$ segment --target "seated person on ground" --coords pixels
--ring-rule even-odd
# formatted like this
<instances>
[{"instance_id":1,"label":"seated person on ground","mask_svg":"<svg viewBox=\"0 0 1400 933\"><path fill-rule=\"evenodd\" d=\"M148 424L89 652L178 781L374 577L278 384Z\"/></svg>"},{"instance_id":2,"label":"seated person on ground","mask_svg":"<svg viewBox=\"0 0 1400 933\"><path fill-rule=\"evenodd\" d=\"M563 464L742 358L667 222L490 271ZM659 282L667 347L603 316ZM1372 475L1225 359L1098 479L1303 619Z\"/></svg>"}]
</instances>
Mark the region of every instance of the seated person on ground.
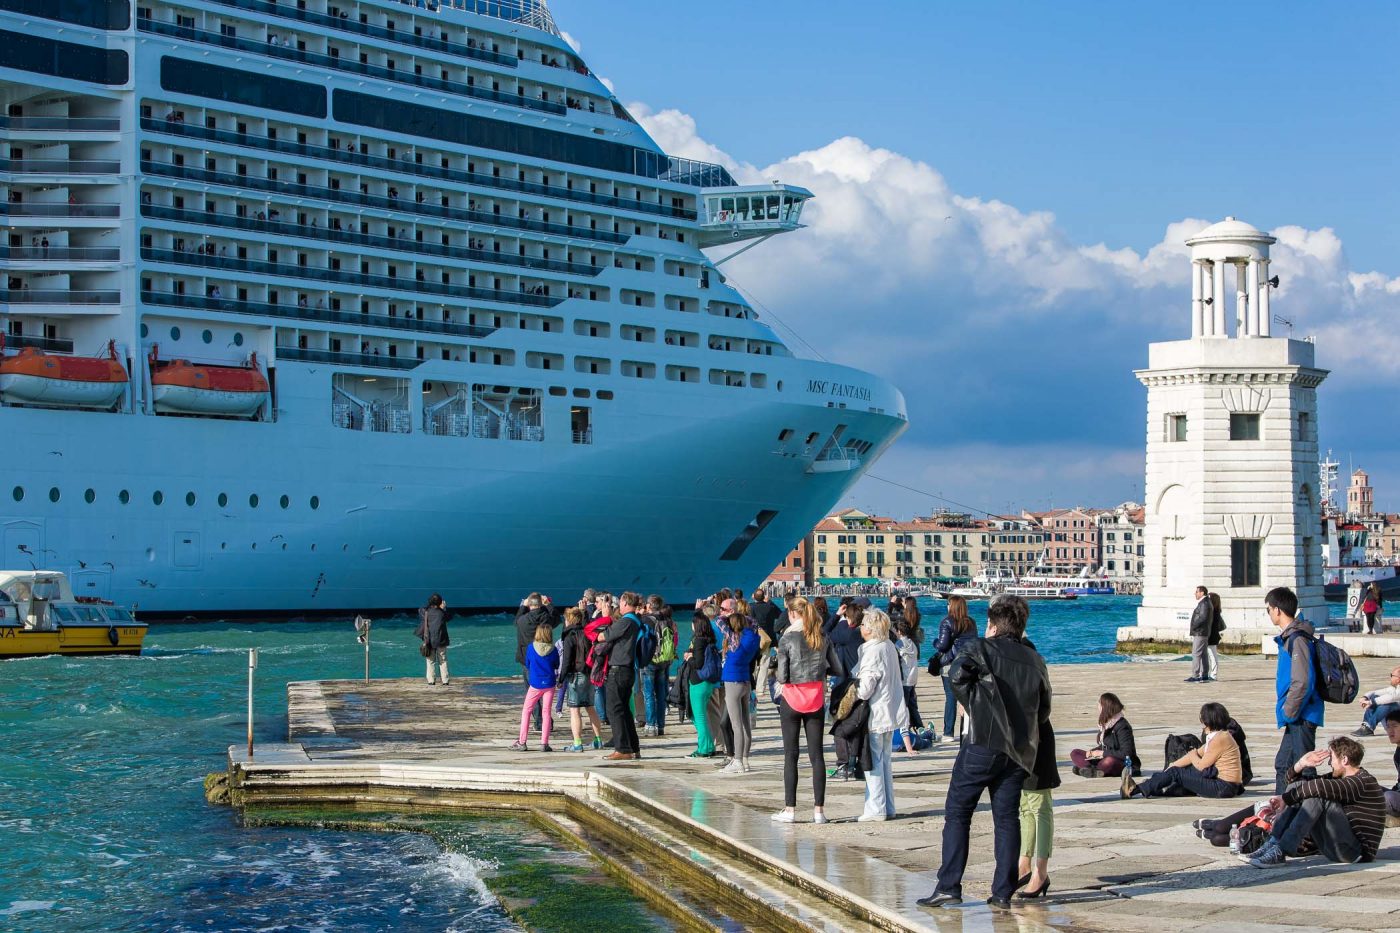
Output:
<instances>
[{"instance_id":1,"label":"seated person on ground","mask_svg":"<svg viewBox=\"0 0 1400 933\"><path fill-rule=\"evenodd\" d=\"M1391 743L1396 746L1393 758L1397 773L1397 780L1393 788L1385 792L1386 808L1388 817L1400 820L1400 708L1388 714L1384 722L1386 733Z\"/></svg>"},{"instance_id":2,"label":"seated person on ground","mask_svg":"<svg viewBox=\"0 0 1400 933\"><path fill-rule=\"evenodd\" d=\"M1230 717L1225 707L1218 703L1206 703L1201 707L1200 720L1205 730L1205 743L1200 747L1191 750L1170 764L1167 769L1138 784L1127 773L1122 776L1121 796L1125 799L1136 796L1196 796L1216 798L1237 797L1243 790L1243 777L1239 748L1227 729Z\"/></svg>"},{"instance_id":3,"label":"seated person on ground","mask_svg":"<svg viewBox=\"0 0 1400 933\"><path fill-rule=\"evenodd\" d=\"M1400 709L1400 666L1396 666L1390 673L1388 686L1369 692L1360 698L1359 703L1363 709L1363 722L1352 735L1360 737L1372 735L1379 724L1383 722L1390 713Z\"/></svg>"},{"instance_id":4,"label":"seated person on ground","mask_svg":"<svg viewBox=\"0 0 1400 933\"><path fill-rule=\"evenodd\" d=\"M1385 793L1374 777L1360 766L1365 751L1352 737L1337 737L1326 748L1305 754L1287 771L1285 794L1270 798L1268 807L1273 823L1269 839L1247 862L1258 868L1282 866L1287 858L1320 854L1330 861L1346 863L1374 861L1385 826ZM1297 780L1299 773L1331 761L1331 773L1312 780Z\"/></svg>"},{"instance_id":5,"label":"seated person on ground","mask_svg":"<svg viewBox=\"0 0 1400 933\"><path fill-rule=\"evenodd\" d=\"M1140 760L1137 753L1133 729L1124 716L1124 706L1114 693L1103 693L1099 699L1098 713L1099 731L1097 744L1091 750L1073 749L1070 754L1074 773L1084 777L1116 777L1123 773L1125 762L1131 760L1133 764L1130 773L1140 773Z\"/></svg>"}]
</instances>

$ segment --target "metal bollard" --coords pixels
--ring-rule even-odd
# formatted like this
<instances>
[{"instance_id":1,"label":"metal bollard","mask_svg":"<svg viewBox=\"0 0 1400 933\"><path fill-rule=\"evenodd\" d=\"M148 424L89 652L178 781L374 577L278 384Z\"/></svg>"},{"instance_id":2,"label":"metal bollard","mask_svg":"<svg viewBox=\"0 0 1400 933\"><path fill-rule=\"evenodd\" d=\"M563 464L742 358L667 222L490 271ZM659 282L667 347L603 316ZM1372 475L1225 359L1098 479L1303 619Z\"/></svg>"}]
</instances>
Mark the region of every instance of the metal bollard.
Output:
<instances>
[{"instance_id":1,"label":"metal bollard","mask_svg":"<svg viewBox=\"0 0 1400 933\"><path fill-rule=\"evenodd\" d=\"M354 622L358 640L365 648L364 665L364 680L367 684L370 679L370 642L371 620L364 616L357 615Z\"/></svg>"},{"instance_id":2,"label":"metal bollard","mask_svg":"<svg viewBox=\"0 0 1400 933\"><path fill-rule=\"evenodd\" d=\"M254 756L254 672L257 666L258 648L250 648L248 659L247 723L247 737L248 759L252 760Z\"/></svg>"}]
</instances>

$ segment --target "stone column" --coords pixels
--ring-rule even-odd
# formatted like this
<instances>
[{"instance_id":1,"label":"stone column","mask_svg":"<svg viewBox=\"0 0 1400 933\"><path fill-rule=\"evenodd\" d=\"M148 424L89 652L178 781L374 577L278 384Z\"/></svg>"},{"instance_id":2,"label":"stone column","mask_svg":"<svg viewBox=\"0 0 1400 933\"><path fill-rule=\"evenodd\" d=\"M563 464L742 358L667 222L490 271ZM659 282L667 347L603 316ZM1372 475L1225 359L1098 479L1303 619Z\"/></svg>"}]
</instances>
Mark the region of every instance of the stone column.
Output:
<instances>
[{"instance_id":1,"label":"stone column","mask_svg":"<svg viewBox=\"0 0 1400 933\"><path fill-rule=\"evenodd\" d=\"M1271 336L1270 287L1268 280L1269 276L1268 270L1269 260L1265 258L1257 261L1259 282L1258 295L1259 321L1259 336L1267 337Z\"/></svg>"},{"instance_id":2,"label":"stone column","mask_svg":"<svg viewBox=\"0 0 1400 933\"><path fill-rule=\"evenodd\" d=\"M1260 307L1259 300L1260 288L1259 267L1258 260L1248 262L1246 269L1246 286L1245 290L1248 316L1247 321L1250 336L1257 336L1261 335Z\"/></svg>"},{"instance_id":3,"label":"stone column","mask_svg":"<svg viewBox=\"0 0 1400 933\"><path fill-rule=\"evenodd\" d=\"M1211 265L1212 271L1213 327L1212 332L1214 336L1228 336L1226 328L1225 287L1225 275L1224 270L1225 264L1223 260L1214 260Z\"/></svg>"},{"instance_id":4,"label":"stone column","mask_svg":"<svg viewBox=\"0 0 1400 933\"><path fill-rule=\"evenodd\" d=\"M1191 335L1193 339L1201 337L1205 331L1205 306L1203 302L1203 286L1204 268L1200 262L1193 261L1192 266L1192 330Z\"/></svg>"},{"instance_id":5,"label":"stone column","mask_svg":"<svg viewBox=\"0 0 1400 933\"><path fill-rule=\"evenodd\" d=\"M1247 262L1234 261L1233 264L1236 282L1236 337L1243 337L1249 334L1248 306L1249 302L1246 290L1246 270Z\"/></svg>"}]
</instances>

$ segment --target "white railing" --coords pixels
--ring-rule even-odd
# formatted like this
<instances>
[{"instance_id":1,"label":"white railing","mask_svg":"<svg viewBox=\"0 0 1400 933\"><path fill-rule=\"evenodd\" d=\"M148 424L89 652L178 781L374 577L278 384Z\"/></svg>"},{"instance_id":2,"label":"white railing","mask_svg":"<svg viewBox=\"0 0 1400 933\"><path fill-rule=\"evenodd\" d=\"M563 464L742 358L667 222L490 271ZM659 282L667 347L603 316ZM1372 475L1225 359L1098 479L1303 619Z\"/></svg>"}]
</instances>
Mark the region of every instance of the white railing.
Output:
<instances>
[{"instance_id":1,"label":"white railing","mask_svg":"<svg viewBox=\"0 0 1400 933\"><path fill-rule=\"evenodd\" d=\"M479 14L529 26L557 36L561 35L544 0L397 0L402 5L429 12L438 12L444 8Z\"/></svg>"}]
</instances>

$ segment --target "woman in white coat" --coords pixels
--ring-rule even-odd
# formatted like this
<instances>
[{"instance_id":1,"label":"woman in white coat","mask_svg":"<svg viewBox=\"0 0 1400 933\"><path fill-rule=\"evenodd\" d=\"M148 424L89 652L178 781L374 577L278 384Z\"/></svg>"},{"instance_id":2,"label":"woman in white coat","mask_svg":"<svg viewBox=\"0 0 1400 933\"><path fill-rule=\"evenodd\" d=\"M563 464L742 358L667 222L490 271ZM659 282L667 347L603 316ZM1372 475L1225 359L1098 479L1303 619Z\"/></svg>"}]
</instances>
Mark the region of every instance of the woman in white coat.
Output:
<instances>
[{"instance_id":1,"label":"woman in white coat","mask_svg":"<svg viewBox=\"0 0 1400 933\"><path fill-rule=\"evenodd\" d=\"M886 613L872 609L865 612L860 625L864 641L859 650L858 697L868 703L868 738L872 767L865 773L866 791L864 810L858 821L882 821L896 817L892 772L892 740L894 731L906 729L908 722L908 711L904 699L903 682L897 650L890 640L890 619Z\"/></svg>"}]
</instances>

